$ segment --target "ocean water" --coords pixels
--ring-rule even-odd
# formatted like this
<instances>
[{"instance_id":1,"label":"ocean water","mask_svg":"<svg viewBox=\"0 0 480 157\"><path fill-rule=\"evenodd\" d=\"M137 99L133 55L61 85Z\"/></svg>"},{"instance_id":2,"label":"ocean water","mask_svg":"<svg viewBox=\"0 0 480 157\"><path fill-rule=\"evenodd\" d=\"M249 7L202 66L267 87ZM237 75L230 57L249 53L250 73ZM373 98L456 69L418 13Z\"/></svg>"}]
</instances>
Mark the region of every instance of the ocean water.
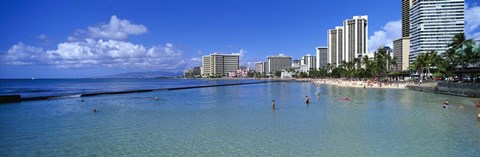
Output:
<instances>
[{"instance_id":1,"label":"ocean water","mask_svg":"<svg viewBox=\"0 0 480 157\"><path fill-rule=\"evenodd\" d=\"M261 80L247 79L224 80L206 79L112 79L106 78L104 79L34 79L36 80L28 79L0 79L0 95L10 95L19 94L23 97L27 98L31 97L50 96L64 96L84 94L88 93L109 92L123 91L147 89L155 89L176 87L180 87L200 85L209 85L231 83L254 82L260 81Z\"/></svg>"},{"instance_id":2,"label":"ocean water","mask_svg":"<svg viewBox=\"0 0 480 157\"><path fill-rule=\"evenodd\" d=\"M310 83L288 82L276 82L261 84L140 93L38 101L29 101L11 104L0 105L0 156L370 156L478 156L480 152L480 122L475 118L479 111L468 98L397 89L374 89L350 88L324 85L316 86ZM442 102L448 98L451 105L448 109L442 109ZM271 110L272 98L276 100L277 110ZM339 97L349 97L351 101L338 101ZM304 104L305 96L310 96L310 104ZM159 97L159 100L149 100L148 97ZM92 112L93 107L97 109L96 113Z\"/></svg>"}]
</instances>

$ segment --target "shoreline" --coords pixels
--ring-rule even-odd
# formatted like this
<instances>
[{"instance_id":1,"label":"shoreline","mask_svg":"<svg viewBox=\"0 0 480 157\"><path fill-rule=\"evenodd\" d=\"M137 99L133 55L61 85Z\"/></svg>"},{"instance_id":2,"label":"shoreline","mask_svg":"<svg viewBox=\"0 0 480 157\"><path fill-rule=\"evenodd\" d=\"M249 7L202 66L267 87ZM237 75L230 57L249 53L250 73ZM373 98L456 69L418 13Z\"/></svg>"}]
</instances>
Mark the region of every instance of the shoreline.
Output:
<instances>
[{"instance_id":1,"label":"shoreline","mask_svg":"<svg viewBox=\"0 0 480 157\"><path fill-rule=\"evenodd\" d=\"M388 83L384 83L369 81L355 81L351 80L335 79L310 79L310 82L314 83L316 85L320 85L322 84L339 86L344 87L363 88L387 89L407 89L406 86L412 84L411 82L402 82ZM303 80L298 80L301 81L305 81Z\"/></svg>"}]
</instances>

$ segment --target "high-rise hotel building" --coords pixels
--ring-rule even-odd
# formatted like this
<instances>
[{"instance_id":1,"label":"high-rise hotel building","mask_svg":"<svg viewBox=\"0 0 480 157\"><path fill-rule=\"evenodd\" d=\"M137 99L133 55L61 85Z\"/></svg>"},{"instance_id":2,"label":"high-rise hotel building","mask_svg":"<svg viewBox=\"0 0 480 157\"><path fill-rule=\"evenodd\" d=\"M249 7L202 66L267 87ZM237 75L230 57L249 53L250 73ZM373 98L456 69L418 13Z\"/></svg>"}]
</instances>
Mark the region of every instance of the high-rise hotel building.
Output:
<instances>
[{"instance_id":1,"label":"high-rise hotel building","mask_svg":"<svg viewBox=\"0 0 480 157\"><path fill-rule=\"evenodd\" d=\"M408 70L409 65L410 45L410 37L409 39L410 31L410 8L412 7L413 1L414 0L401 0L402 10L402 38L398 39L393 42L394 56L398 59L396 60L397 64L396 71L403 71Z\"/></svg>"},{"instance_id":2,"label":"high-rise hotel building","mask_svg":"<svg viewBox=\"0 0 480 157\"><path fill-rule=\"evenodd\" d=\"M326 47L317 47L316 50L316 57L317 55L316 68L318 69L322 68L326 66L328 62L328 48Z\"/></svg>"},{"instance_id":3,"label":"high-rise hotel building","mask_svg":"<svg viewBox=\"0 0 480 157\"><path fill-rule=\"evenodd\" d=\"M421 53L432 51L436 51L438 53L443 53L448 49L448 45L452 40L455 34L464 32L464 13L465 5L464 0L413 0L412 3L413 3L409 13L410 27L410 52L409 59L410 63L416 60L417 56Z\"/></svg>"},{"instance_id":4,"label":"high-rise hotel building","mask_svg":"<svg viewBox=\"0 0 480 157\"><path fill-rule=\"evenodd\" d=\"M344 21L344 51L343 60L347 62L351 62L355 58L361 58L362 56L363 55L367 53L368 37L368 25L367 20L368 22L368 17L366 16L354 16L353 19L349 19Z\"/></svg>"},{"instance_id":5,"label":"high-rise hotel building","mask_svg":"<svg viewBox=\"0 0 480 157\"><path fill-rule=\"evenodd\" d=\"M343 28L342 26L338 26L333 29L328 30L328 37L327 41L328 51L328 63L329 63L333 66L338 67L341 62L342 62L343 46Z\"/></svg>"},{"instance_id":6,"label":"high-rise hotel building","mask_svg":"<svg viewBox=\"0 0 480 157\"><path fill-rule=\"evenodd\" d=\"M340 66L343 61L348 62L352 62L355 58L359 58L367 53L368 37L368 16L355 16L351 19L348 19L343 22L343 26L338 26L333 29L328 30L328 35L327 44L328 50L327 59L330 64L336 67Z\"/></svg>"},{"instance_id":7,"label":"high-rise hotel building","mask_svg":"<svg viewBox=\"0 0 480 157\"><path fill-rule=\"evenodd\" d=\"M234 72L238 70L239 66L239 58L240 58L238 54L224 54L212 53L214 54L207 55L202 57L202 66L201 75L204 76L212 76L217 75L223 76L227 74L229 72Z\"/></svg>"},{"instance_id":8,"label":"high-rise hotel building","mask_svg":"<svg viewBox=\"0 0 480 157\"><path fill-rule=\"evenodd\" d=\"M290 56L286 56L282 54L277 55L279 56L269 56L267 57L268 61L268 73L273 74L276 72L280 72L283 70L281 69L289 68L291 67L292 61L292 57Z\"/></svg>"}]
</instances>

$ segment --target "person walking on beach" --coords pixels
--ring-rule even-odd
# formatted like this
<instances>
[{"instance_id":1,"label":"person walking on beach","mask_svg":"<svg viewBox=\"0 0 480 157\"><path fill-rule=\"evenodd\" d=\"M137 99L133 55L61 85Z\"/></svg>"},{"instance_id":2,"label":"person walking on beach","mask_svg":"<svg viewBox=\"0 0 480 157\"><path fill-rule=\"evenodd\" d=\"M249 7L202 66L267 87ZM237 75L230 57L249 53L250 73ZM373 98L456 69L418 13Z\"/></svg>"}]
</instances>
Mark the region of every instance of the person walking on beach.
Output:
<instances>
[{"instance_id":1,"label":"person walking on beach","mask_svg":"<svg viewBox=\"0 0 480 157\"><path fill-rule=\"evenodd\" d=\"M272 100L272 110L275 110L275 100Z\"/></svg>"},{"instance_id":2,"label":"person walking on beach","mask_svg":"<svg viewBox=\"0 0 480 157\"><path fill-rule=\"evenodd\" d=\"M306 104L309 104L309 97L307 95L305 99Z\"/></svg>"}]
</instances>

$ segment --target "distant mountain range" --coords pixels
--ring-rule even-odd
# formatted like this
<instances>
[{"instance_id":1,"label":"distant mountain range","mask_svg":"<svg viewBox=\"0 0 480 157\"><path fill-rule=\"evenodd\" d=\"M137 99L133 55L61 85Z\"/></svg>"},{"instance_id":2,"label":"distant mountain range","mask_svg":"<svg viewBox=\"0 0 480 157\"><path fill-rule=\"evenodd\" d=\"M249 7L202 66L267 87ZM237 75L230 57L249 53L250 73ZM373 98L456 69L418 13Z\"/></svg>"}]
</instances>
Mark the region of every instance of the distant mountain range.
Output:
<instances>
[{"instance_id":1,"label":"distant mountain range","mask_svg":"<svg viewBox=\"0 0 480 157\"><path fill-rule=\"evenodd\" d=\"M162 78L181 77L183 76L183 72L174 72L156 71L150 71L146 72L131 72L119 74L113 75L104 76L101 78L157 78L161 77Z\"/></svg>"}]
</instances>

